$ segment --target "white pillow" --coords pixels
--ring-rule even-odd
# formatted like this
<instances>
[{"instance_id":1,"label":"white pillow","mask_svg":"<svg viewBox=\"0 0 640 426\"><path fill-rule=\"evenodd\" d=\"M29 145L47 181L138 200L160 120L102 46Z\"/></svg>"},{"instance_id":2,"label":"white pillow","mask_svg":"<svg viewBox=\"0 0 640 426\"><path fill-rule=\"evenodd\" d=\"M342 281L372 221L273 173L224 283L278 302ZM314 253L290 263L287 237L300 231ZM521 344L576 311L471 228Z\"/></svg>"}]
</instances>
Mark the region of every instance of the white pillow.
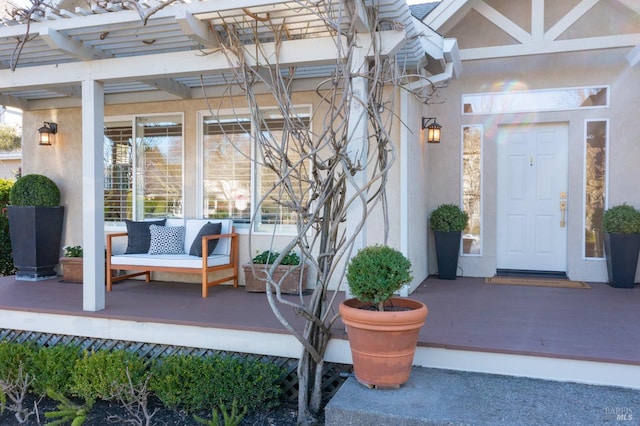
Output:
<instances>
[{"instance_id":1,"label":"white pillow","mask_svg":"<svg viewBox=\"0 0 640 426\"><path fill-rule=\"evenodd\" d=\"M174 226L176 227L164 226L150 225L149 229L150 233L150 245L148 254L154 255L165 254L184 254L184 248L185 226Z\"/></svg>"}]
</instances>

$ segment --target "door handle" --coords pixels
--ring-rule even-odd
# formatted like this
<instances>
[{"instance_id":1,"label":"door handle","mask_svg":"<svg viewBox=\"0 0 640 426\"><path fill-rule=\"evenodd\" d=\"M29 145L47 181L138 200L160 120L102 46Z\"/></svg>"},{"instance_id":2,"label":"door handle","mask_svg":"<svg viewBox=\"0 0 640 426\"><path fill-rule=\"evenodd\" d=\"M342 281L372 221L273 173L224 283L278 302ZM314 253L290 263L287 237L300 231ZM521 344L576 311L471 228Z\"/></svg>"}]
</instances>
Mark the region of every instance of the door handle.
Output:
<instances>
[{"instance_id":1,"label":"door handle","mask_svg":"<svg viewBox=\"0 0 640 426\"><path fill-rule=\"evenodd\" d=\"M562 201L560 203L561 218L560 223L560 227L563 228L566 226L566 202Z\"/></svg>"}]
</instances>

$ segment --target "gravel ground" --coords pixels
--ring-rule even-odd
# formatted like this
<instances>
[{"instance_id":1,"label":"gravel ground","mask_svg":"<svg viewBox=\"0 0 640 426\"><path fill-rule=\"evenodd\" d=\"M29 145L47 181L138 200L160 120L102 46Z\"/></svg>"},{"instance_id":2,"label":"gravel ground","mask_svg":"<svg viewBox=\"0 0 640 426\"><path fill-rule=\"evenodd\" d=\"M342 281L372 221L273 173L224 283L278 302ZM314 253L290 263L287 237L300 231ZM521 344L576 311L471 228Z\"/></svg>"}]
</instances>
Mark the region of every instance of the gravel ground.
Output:
<instances>
[{"instance_id":1,"label":"gravel ground","mask_svg":"<svg viewBox=\"0 0 640 426\"><path fill-rule=\"evenodd\" d=\"M94 405L84 426L95 426L137 424L126 421L134 419L122 408L116 404L100 401ZM297 408L283 405L269 412L249 413L243 420L241 425L268 426L287 426L296 424L297 416ZM162 408L151 418L151 424L159 426L185 426L198 425L191 415L181 411L176 411ZM21 425L31 426L44 425L48 420L43 413L56 410L56 402L45 398L38 405L38 415L32 415L27 422ZM0 426L19 425L12 411L5 410L0 416ZM211 412L198 414L201 418L211 419ZM33 407L33 399L26 403ZM322 420L319 425L323 424Z\"/></svg>"}]
</instances>

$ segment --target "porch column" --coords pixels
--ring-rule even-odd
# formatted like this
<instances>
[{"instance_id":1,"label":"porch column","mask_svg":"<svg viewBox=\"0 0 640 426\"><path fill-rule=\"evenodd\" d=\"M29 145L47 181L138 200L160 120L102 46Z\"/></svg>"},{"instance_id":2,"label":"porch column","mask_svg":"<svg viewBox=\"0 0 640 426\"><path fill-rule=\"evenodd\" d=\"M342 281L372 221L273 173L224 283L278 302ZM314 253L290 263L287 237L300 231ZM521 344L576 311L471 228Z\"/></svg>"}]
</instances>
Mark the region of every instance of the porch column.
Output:
<instances>
[{"instance_id":1,"label":"porch column","mask_svg":"<svg viewBox=\"0 0 640 426\"><path fill-rule=\"evenodd\" d=\"M352 97L350 101L350 106L348 128L348 137L349 155L352 161L363 165L367 165L368 143L368 119L366 107L368 100L368 83L365 75L369 70L364 47L354 49L350 80L351 78ZM354 235L353 255L366 245L366 224L363 224L362 229L357 229L366 212L366 202L356 201L348 208L346 224L347 235ZM355 195L357 191L367 183L367 172L366 168L352 177L353 184L347 183L347 190L346 199L348 200ZM345 297L351 297L348 286L344 286Z\"/></svg>"},{"instance_id":2,"label":"porch column","mask_svg":"<svg viewBox=\"0 0 640 426\"><path fill-rule=\"evenodd\" d=\"M104 197L103 145L104 129L104 88L103 83L92 79L83 79L82 84L82 195L83 217L83 246L84 250L83 271L83 311L97 311L105 308L105 276Z\"/></svg>"}]
</instances>

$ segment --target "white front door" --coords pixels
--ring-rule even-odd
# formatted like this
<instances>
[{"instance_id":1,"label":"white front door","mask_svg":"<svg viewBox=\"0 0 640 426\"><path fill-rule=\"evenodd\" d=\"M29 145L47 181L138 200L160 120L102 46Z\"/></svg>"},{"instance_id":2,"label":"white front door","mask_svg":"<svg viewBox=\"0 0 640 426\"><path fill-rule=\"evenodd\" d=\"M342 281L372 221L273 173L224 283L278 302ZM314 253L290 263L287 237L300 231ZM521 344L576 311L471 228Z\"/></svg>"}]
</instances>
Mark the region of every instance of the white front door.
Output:
<instances>
[{"instance_id":1,"label":"white front door","mask_svg":"<svg viewBox=\"0 0 640 426\"><path fill-rule=\"evenodd\" d=\"M566 272L567 256L567 225L566 220L568 165L568 130L565 124L513 125L499 127L498 142L497 208L497 269L531 271L551 271Z\"/></svg>"}]
</instances>

